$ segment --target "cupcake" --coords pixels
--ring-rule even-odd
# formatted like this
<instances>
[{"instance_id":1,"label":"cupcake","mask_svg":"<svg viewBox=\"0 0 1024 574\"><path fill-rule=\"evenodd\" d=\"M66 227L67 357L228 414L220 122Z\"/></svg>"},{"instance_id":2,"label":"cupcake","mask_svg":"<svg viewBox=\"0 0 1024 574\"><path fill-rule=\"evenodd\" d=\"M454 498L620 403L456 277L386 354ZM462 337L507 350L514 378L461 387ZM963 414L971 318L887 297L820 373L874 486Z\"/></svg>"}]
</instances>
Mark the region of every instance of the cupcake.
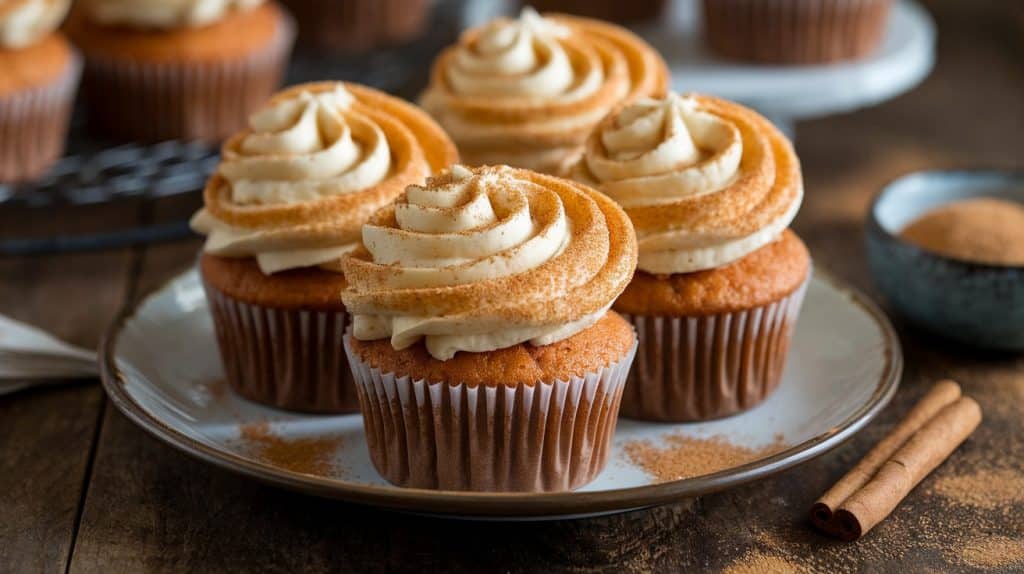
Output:
<instances>
[{"instance_id":1,"label":"cupcake","mask_svg":"<svg viewBox=\"0 0 1024 574\"><path fill-rule=\"evenodd\" d=\"M91 125L107 135L128 140L155 141L172 139L199 140L217 143L245 127L246 117L267 100L280 84L293 42L294 26L289 16L273 2L257 0L82 0L76 4L66 28L69 35L84 53L86 63L83 83Z\"/></svg>"},{"instance_id":2,"label":"cupcake","mask_svg":"<svg viewBox=\"0 0 1024 574\"><path fill-rule=\"evenodd\" d=\"M295 15L299 29L299 46L317 52L355 53L410 42L425 32L429 18L431 1L425 0L282 0L288 9Z\"/></svg>"},{"instance_id":3,"label":"cupcake","mask_svg":"<svg viewBox=\"0 0 1024 574\"><path fill-rule=\"evenodd\" d=\"M10 0L0 4L0 184L30 180L43 174L63 153L69 120L81 68L79 57L64 37L54 31L67 12L70 0Z\"/></svg>"},{"instance_id":4,"label":"cupcake","mask_svg":"<svg viewBox=\"0 0 1024 574\"><path fill-rule=\"evenodd\" d=\"M616 0L523 0L520 4L532 6L536 10L547 12L561 12L619 23L630 23L656 19L663 13L667 0L632 0L628 1Z\"/></svg>"},{"instance_id":5,"label":"cupcake","mask_svg":"<svg viewBox=\"0 0 1024 574\"><path fill-rule=\"evenodd\" d=\"M465 32L457 45L444 50L434 62L429 86L421 97L424 108L436 118L457 143L462 160L470 165L505 164L556 175L563 174L578 156L586 138L598 122L616 105L643 96L662 94L668 85L667 67L659 55L641 39L622 28L594 20L564 16L541 17L531 9L524 9L519 19L498 19L482 27Z\"/></svg>"},{"instance_id":6,"label":"cupcake","mask_svg":"<svg viewBox=\"0 0 1024 574\"><path fill-rule=\"evenodd\" d=\"M369 88L351 84L323 83L296 86L277 95L250 119L251 127L225 141L221 164L204 191L204 207L192 218L193 229L207 237L199 265L229 386L248 399L280 408L310 412L352 412L359 407L341 342L349 317L339 295L347 283L338 263L341 255L358 245L361 226L373 213L393 200L408 186L457 161L454 145L428 116L410 104Z\"/></svg>"},{"instance_id":7,"label":"cupcake","mask_svg":"<svg viewBox=\"0 0 1024 574\"><path fill-rule=\"evenodd\" d=\"M885 31L891 0L777 0L770 2L762 0L703 0L704 38L709 47L720 55L732 59L772 64L818 64L857 59L869 56L879 46Z\"/></svg>"},{"instance_id":8,"label":"cupcake","mask_svg":"<svg viewBox=\"0 0 1024 574\"><path fill-rule=\"evenodd\" d=\"M375 214L363 230L363 246L342 259L348 283L342 297L353 318L352 332L344 339L360 400L371 461L383 477L398 486L451 490L498 491L553 491L573 489L592 481L607 461L623 387L637 345L632 326L608 308L627 284L635 268L636 240L626 215L612 201L589 188L570 181L504 166L469 169L458 166L421 186L410 186L397 203Z\"/></svg>"},{"instance_id":9,"label":"cupcake","mask_svg":"<svg viewBox=\"0 0 1024 574\"><path fill-rule=\"evenodd\" d=\"M598 189L623 206L637 230L639 249L638 272L613 307L631 321L638 333L641 348L623 398L622 413L633 418L664 421L702 420L726 416L751 408L768 396L780 383L791 335L811 268L810 256L800 239L787 228L800 206L803 190L799 162L789 141L770 122L748 108L708 96L671 94L660 100L641 100L607 117L588 140L584 156L573 169L573 177Z\"/></svg>"}]
</instances>

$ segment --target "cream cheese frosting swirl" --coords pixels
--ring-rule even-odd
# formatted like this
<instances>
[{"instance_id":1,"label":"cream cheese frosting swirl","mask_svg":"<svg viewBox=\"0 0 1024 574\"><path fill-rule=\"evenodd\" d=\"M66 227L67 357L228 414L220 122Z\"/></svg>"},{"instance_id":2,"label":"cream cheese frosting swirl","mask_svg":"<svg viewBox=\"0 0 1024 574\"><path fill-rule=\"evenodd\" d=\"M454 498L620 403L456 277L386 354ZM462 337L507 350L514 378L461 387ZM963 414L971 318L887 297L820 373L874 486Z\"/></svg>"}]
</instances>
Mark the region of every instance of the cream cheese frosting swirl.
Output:
<instances>
[{"instance_id":1,"label":"cream cheese frosting swirl","mask_svg":"<svg viewBox=\"0 0 1024 574\"><path fill-rule=\"evenodd\" d=\"M221 20L234 11L248 10L262 4L264 0L85 0L85 7L93 20L105 25L123 25L142 28L171 29L205 26Z\"/></svg>"},{"instance_id":2,"label":"cream cheese frosting swirl","mask_svg":"<svg viewBox=\"0 0 1024 574\"><path fill-rule=\"evenodd\" d=\"M544 345L563 340L591 326L601 318L631 279L636 257L635 238L627 217L613 202L589 188L569 181L503 166L468 169L457 165L450 172L428 180L425 186L410 186L395 204L378 212L363 229L364 247L344 257L342 264L349 284L342 298L353 319L353 335L362 341L390 337L392 345L400 351L423 339L430 355L445 361L459 351L484 352L525 343Z\"/></svg>"},{"instance_id":3,"label":"cream cheese frosting swirl","mask_svg":"<svg viewBox=\"0 0 1024 574\"><path fill-rule=\"evenodd\" d=\"M464 34L458 44L448 49L435 61L430 85L421 98L424 108L438 119L458 145L468 164L508 164L553 173L568 167L593 126L617 104L625 99L663 92L668 78L662 58L641 40L621 28L591 20L563 16L543 17L526 7L518 19L501 18Z\"/></svg>"},{"instance_id":4,"label":"cream cheese frosting swirl","mask_svg":"<svg viewBox=\"0 0 1024 574\"><path fill-rule=\"evenodd\" d=\"M0 2L0 47L13 49L28 46L57 28L66 15L70 6L70 0L9 0L5 2Z\"/></svg>"},{"instance_id":5,"label":"cream cheese frosting swirl","mask_svg":"<svg viewBox=\"0 0 1024 574\"><path fill-rule=\"evenodd\" d=\"M370 215L401 193L405 187L456 161L453 146L437 125L411 105L369 88L335 83L301 85L281 93L250 119L250 129L227 140L222 151L222 162L204 193L205 207L193 217L192 227L206 236L205 252L222 257L255 257L264 274L302 267L325 266L336 269L339 256L357 246L361 226Z\"/></svg>"},{"instance_id":6,"label":"cream cheese frosting swirl","mask_svg":"<svg viewBox=\"0 0 1024 574\"><path fill-rule=\"evenodd\" d=\"M661 100L642 99L606 118L588 141L582 158L573 169L573 178L594 186L623 206L632 218L637 231L640 252L638 268L657 274L684 273L724 266L776 240L795 217L803 194L799 165L790 143L764 118L743 106L704 96L670 94Z\"/></svg>"}]
</instances>

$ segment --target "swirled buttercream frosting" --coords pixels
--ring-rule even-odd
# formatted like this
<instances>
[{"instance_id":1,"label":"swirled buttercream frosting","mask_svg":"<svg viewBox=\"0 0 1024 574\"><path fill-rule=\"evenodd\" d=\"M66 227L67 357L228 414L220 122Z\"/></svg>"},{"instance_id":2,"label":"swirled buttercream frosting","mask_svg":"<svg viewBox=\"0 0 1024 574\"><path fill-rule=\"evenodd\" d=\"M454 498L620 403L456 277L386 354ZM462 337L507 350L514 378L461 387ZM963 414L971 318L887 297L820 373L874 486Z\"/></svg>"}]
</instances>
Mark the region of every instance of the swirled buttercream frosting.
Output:
<instances>
[{"instance_id":1,"label":"swirled buttercream frosting","mask_svg":"<svg viewBox=\"0 0 1024 574\"><path fill-rule=\"evenodd\" d=\"M450 359L457 351L486 352L528 342L539 346L563 340L591 326L600 319L632 278L636 255L635 238L626 214L612 201L588 187L570 181L504 166L469 169L457 165L445 174L430 179L424 186L410 186L396 203L378 212L363 229L363 247L347 255L341 262L349 285L341 297L353 318L353 336L360 340L389 338L394 348L401 350L423 340L429 353L438 360Z\"/></svg>"},{"instance_id":2,"label":"swirled buttercream frosting","mask_svg":"<svg viewBox=\"0 0 1024 574\"><path fill-rule=\"evenodd\" d=\"M724 266L776 240L795 216L802 200L803 190L799 162L788 140L768 121L749 108L707 96L671 94L662 99L641 99L606 118L588 140L583 158L572 169L574 179L592 185L623 206L635 225L640 251L638 268L654 274L684 273Z\"/></svg>"},{"instance_id":3,"label":"swirled buttercream frosting","mask_svg":"<svg viewBox=\"0 0 1024 574\"><path fill-rule=\"evenodd\" d=\"M458 44L445 50L434 63L430 84L421 99L423 107L438 120L455 141L465 162L472 164L505 164L558 174L572 163L589 132L614 106L625 100L664 92L668 73L659 55L638 37L616 26L592 20L565 16L543 17L527 7L517 19L500 18L463 34Z\"/></svg>"},{"instance_id":4,"label":"swirled buttercream frosting","mask_svg":"<svg viewBox=\"0 0 1024 574\"><path fill-rule=\"evenodd\" d=\"M300 267L324 266L336 269L339 256L358 245L361 225L376 211L399 195L408 186L455 162L455 148L432 119L405 102L366 87L339 83L298 85L274 97L267 106L250 117L250 129L229 139L223 147L221 164L204 191L204 207L191 219L194 230L207 236L205 252L222 257L255 257L265 274Z\"/></svg>"},{"instance_id":5,"label":"swirled buttercream frosting","mask_svg":"<svg viewBox=\"0 0 1024 574\"><path fill-rule=\"evenodd\" d=\"M29 45L57 28L66 15L70 6L70 0L9 0L5 2L0 2L0 47L7 48L19 48Z\"/></svg>"},{"instance_id":6,"label":"swirled buttercream frosting","mask_svg":"<svg viewBox=\"0 0 1024 574\"><path fill-rule=\"evenodd\" d=\"M122 25L141 28L170 29L204 26L221 20L234 11L248 10L262 4L264 0L83 0L84 5L90 17L97 22L108 25Z\"/></svg>"}]
</instances>

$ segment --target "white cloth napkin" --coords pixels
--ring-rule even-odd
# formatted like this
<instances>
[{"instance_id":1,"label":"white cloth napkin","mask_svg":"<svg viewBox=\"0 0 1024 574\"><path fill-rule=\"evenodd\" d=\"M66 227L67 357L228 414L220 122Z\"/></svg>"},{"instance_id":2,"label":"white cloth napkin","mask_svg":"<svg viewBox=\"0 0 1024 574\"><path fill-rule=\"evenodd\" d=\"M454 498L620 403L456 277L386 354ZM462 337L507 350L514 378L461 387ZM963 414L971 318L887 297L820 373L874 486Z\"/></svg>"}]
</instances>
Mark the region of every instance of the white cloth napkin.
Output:
<instances>
[{"instance_id":1,"label":"white cloth napkin","mask_svg":"<svg viewBox=\"0 0 1024 574\"><path fill-rule=\"evenodd\" d=\"M30 387L81 378L97 376L96 353L68 344L37 328L4 316L0 314L0 396Z\"/></svg>"}]
</instances>

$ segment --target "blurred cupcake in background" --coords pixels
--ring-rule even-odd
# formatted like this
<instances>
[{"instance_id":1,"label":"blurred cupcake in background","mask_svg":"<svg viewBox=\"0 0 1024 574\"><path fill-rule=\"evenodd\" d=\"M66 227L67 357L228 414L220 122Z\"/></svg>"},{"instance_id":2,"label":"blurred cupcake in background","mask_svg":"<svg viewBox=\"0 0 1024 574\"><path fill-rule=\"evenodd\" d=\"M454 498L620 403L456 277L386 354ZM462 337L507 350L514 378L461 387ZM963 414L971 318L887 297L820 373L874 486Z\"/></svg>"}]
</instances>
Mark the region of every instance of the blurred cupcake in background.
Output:
<instances>
[{"instance_id":1,"label":"blurred cupcake in background","mask_svg":"<svg viewBox=\"0 0 1024 574\"><path fill-rule=\"evenodd\" d=\"M866 57L876 50L883 37L892 0L703 0L704 33L706 42L713 51L726 58L770 64L812 64L829 63Z\"/></svg>"},{"instance_id":2,"label":"blurred cupcake in background","mask_svg":"<svg viewBox=\"0 0 1024 574\"><path fill-rule=\"evenodd\" d=\"M501 18L463 34L458 44L443 51L434 62L430 82L420 101L425 109L436 118L456 142L463 161L469 165L504 164L557 175L565 172L578 156L585 140L596 124L618 104L644 96L663 94L669 82L667 67L658 53L641 39L623 28L596 20L565 16L544 17L527 7L517 19Z\"/></svg>"},{"instance_id":3,"label":"blurred cupcake in background","mask_svg":"<svg viewBox=\"0 0 1024 574\"><path fill-rule=\"evenodd\" d=\"M361 226L375 212L395 199L409 184L418 183L456 161L455 147L431 118L411 104L365 86L327 82L295 86L274 96L266 106L251 117L251 127L228 139L222 149L220 166L205 188L203 208L192 219L193 229L207 237L199 263L229 386L245 398L280 408L310 412L351 412L359 407L341 340L349 318L340 296L347 281L338 264L339 257L359 244Z\"/></svg>"},{"instance_id":4,"label":"blurred cupcake in background","mask_svg":"<svg viewBox=\"0 0 1024 574\"><path fill-rule=\"evenodd\" d=\"M66 31L86 56L84 87L90 122L104 134L123 139L149 141L177 139L218 142L244 127L248 115L260 106L281 83L294 38L294 26L290 16L271 0L81 0L75 4Z\"/></svg>"},{"instance_id":5,"label":"blurred cupcake in background","mask_svg":"<svg viewBox=\"0 0 1024 574\"><path fill-rule=\"evenodd\" d=\"M0 182L17 182L33 179L43 174L64 151L68 124L81 69L79 56L64 37L55 31L67 13L70 0L0 0Z\"/></svg>"},{"instance_id":6,"label":"blurred cupcake in background","mask_svg":"<svg viewBox=\"0 0 1024 574\"><path fill-rule=\"evenodd\" d=\"M356 53L369 51L373 49L403 44L414 40L425 32L430 17L431 0L281 0L295 17L299 28L299 46L311 52L346 53Z\"/></svg>"},{"instance_id":7,"label":"blurred cupcake in background","mask_svg":"<svg viewBox=\"0 0 1024 574\"><path fill-rule=\"evenodd\" d=\"M658 18L663 12L667 1L663 0L526 0L520 3L524 6L531 6L535 9L542 12L558 12L621 23L634 23Z\"/></svg>"},{"instance_id":8,"label":"blurred cupcake in background","mask_svg":"<svg viewBox=\"0 0 1024 574\"><path fill-rule=\"evenodd\" d=\"M607 194L624 208L636 228L639 247L638 271L613 308L631 320L639 335L640 349L622 400L623 415L646 420L683 421L717 418L744 411L762 402L780 383L792 333L812 266L808 252L799 238L787 229L800 207L804 191L798 159L789 141L766 119L744 106L706 96L673 94L661 100L641 100L607 117L588 141L584 157L573 170L573 177Z\"/></svg>"}]
</instances>

